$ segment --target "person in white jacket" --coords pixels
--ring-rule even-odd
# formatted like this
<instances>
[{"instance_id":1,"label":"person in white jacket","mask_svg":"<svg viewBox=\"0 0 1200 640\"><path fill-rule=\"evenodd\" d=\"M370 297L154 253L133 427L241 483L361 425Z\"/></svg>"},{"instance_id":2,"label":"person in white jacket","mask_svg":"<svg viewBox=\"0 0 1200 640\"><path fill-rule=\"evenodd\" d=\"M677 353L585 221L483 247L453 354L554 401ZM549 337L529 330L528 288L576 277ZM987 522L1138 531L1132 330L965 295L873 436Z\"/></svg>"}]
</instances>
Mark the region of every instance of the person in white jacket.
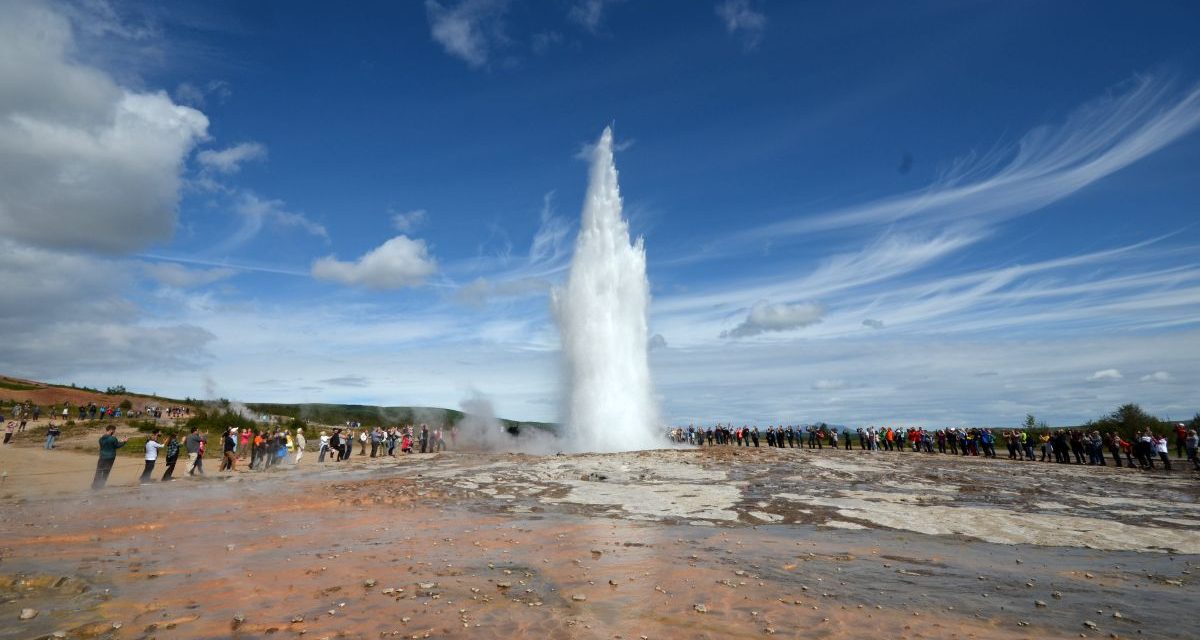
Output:
<instances>
[{"instance_id":1,"label":"person in white jacket","mask_svg":"<svg viewBox=\"0 0 1200 640\"><path fill-rule=\"evenodd\" d=\"M306 440L300 428L296 428L294 441L296 452L294 464L298 465L303 456L306 444Z\"/></svg>"}]
</instances>

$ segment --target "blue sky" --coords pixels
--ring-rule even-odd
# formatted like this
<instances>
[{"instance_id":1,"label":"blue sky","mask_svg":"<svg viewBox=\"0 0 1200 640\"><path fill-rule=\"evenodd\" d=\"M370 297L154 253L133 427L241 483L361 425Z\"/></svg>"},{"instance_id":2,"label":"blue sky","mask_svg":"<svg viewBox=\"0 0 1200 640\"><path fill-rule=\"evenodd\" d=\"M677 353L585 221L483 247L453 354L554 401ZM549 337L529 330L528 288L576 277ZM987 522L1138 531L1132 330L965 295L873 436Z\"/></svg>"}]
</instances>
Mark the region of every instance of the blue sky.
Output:
<instances>
[{"instance_id":1,"label":"blue sky","mask_svg":"<svg viewBox=\"0 0 1200 640\"><path fill-rule=\"evenodd\" d=\"M48 2L19 0L0 13L0 326L7 337L0 370L13 375L190 396L448 406L482 394L507 418L554 420L562 398L558 334L546 299L565 276L586 182L587 146L612 124L626 215L645 240L653 295L651 364L664 417L674 422L1016 424L1027 412L1058 423L1078 423L1132 400L1161 415L1189 417L1200 408L1200 215L1200 47L1194 36L1200 13L1193 3L846 3L567 1L544 3L489 0L357 4Z\"/></svg>"}]
</instances>

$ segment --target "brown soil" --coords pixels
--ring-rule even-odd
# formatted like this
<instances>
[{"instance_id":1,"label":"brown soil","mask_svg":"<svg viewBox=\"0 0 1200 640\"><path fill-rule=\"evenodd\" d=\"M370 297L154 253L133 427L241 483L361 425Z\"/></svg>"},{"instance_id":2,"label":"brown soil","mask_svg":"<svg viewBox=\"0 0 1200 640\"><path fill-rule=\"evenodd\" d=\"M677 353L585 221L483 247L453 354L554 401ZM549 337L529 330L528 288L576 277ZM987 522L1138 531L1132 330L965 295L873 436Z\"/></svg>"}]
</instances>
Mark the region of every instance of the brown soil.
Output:
<instances>
[{"instance_id":1,"label":"brown soil","mask_svg":"<svg viewBox=\"0 0 1200 640\"><path fill-rule=\"evenodd\" d=\"M43 637L58 631L81 638L378 638L382 637L693 638L1032 638L1105 637L1189 638L1200 556L1055 546L991 544L960 535L925 535L891 527L841 531L817 524L828 508L752 497L756 484L794 491L821 485L829 495L904 480L935 471L942 487L961 479L993 489L1012 482L1012 464L901 454L886 459L841 452L759 451L665 451L605 456L425 455L317 465L310 454L299 470L240 472L140 487L131 486L141 465L120 459L109 489L94 494L86 489L94 457L12 448L21 467L40 467L46 476L22 476L27 486L0 502L7 516L0 524L0 638ZM1110 473L1068 468L1054 472L1075 474L1133 500L1162 491ZM696 504L727 494L697 490L704 482L737 486L743 497L732 504ZM637 504L637 493L667 486L679 494L679 503ZM633 487L634 504L595 505L596 496L622 496L619 486ZM920 514L921 504L891 503L880 494L878 508ZM757 510L785 518L777 524L754 524ZM990 506L1000 518L1012 496L994 496ZM1196 495L1174 493L1184 514ZM33 620L17 621L21 608L38 609ZM696 520L688 511L716 514L717 520ZM733 509L737 517L724 520L719 509Z\"/></svg>"}]
</instances>

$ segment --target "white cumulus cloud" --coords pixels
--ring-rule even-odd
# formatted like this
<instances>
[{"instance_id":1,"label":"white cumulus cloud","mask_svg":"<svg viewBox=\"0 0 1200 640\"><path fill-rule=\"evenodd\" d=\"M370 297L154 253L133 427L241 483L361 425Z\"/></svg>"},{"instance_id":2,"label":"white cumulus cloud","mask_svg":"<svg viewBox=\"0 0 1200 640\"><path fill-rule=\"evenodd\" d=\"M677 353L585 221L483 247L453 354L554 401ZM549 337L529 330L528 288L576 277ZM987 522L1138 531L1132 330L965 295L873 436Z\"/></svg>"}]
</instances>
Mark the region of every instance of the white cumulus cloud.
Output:
<instances>
[{"instance_id":1,"label":"white cumulus cloud","mask_svg":"<svg viewBox=\"0 0 1200 640\"><path fill-rule=\"evenodd\" d=\"M1118 369L1112 368L1096 371L1086 379L1089 381L1094 382L1117 381L1123 379L1123 376Z\"/></svg>"},{"instance_id":2,"label":"white cumulus cloud","mask_svg":"<svg viewBox=\"0 0 1200 640\"><path fill-rule=\"evenodd\" d=\"M427 0L425 5L432 38L442 46L448 54L460 58L473 67L482 67L488 62L490 51L495 45L504 42L502 18L508 7L507 0L465 0L450 8L434 0Z\"/></svg>"},{"instance_id":3,"label":"white cumulus cloud","mask_svg":"<svg viewBox=\"0 0 1200 640\"><path fill-rule=\"evenodd\" d=\"M1143 376L1139 379L1143 382L1166 382L1172 380L1172 377L1170 373L1166 371L1158 371Z\"/></svg>"},{"instance_id":4,"label":"white cumulus cloud","mask_svg":"<svg viewBox=\"0 0 1200 640\"><path fill-rule=\"evenodd\" d=\"M398 235L354 261L341 261L332 255L319 259L312 265L312 276L318 279L373 289L394 289L421 284L437 270L436 261L429 255L425 241L411 239L403 235Z\"/></svg>"},{"instance_id":5,"label":"white cumulus cloud","mask_svg":"<svg viewBox=\"0 0 1200 640\"><path fill-rule=\"evenodd\" d=\"M812 325L821 321L826 312L823 306L814 302L793 304L780 303L772 304L761 300L751 308L745 320L733 329L721 333L721 338L735 338L755 336L765 332L778 332L792 330Z\"/></svg>"},{"instance_id":6,"label":"white cumulus cloud","mask_svg":"<svg viewBox=\"0 0 1200 640\"><path fill-rule=\"evenodd\" d=\"M197 154L197 161L206 169L225 174L237 173L245 162L264 159L267 155L267 148L259 142L245 142L219 150L208 149L201 151Z\"/></svg>"},{"instance_id":7,"label":"white cumulus cloud","mask_svg":"<svg viewBox=\"0 0 1200 640\"><path fill-rule=\"evenodd\" d=\"M70 21L47 6L28 2L0 2L0 127L0 236L48 247L81 248L111 252L127 252L170 237L175 227L182 167L194 144L207 136L208 120L202 112L174 103L165 92L139 92L123 88L106 72L79 62Z\"/></svg>"}]
</instances>

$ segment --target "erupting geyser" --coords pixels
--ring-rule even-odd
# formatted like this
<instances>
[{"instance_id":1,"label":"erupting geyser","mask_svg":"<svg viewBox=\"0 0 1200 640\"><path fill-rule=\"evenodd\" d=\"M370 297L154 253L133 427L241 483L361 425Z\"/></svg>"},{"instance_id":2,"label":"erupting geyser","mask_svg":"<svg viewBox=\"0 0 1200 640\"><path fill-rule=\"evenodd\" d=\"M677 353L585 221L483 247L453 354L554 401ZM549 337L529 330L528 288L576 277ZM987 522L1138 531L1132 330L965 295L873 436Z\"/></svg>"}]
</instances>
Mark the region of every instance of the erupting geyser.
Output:
<instances>
[{"instance_id":1,"label":"erupting geyser","mask_svg":"<svg viewBox=\"0 0 1200 640\"><path fill-rule=\"evenodd\" d=\"M552 303L559 326L568 379L564 424L568 441L579 451L619 451L645 449L662 446L648 363L648 337L647 314L650 294L642 238L631 244L627 221L622 218L622 207L612 149L612 130L606 127L594 149L580 229L566 287L552 291Z\"/></svg>"}]
</instances>

